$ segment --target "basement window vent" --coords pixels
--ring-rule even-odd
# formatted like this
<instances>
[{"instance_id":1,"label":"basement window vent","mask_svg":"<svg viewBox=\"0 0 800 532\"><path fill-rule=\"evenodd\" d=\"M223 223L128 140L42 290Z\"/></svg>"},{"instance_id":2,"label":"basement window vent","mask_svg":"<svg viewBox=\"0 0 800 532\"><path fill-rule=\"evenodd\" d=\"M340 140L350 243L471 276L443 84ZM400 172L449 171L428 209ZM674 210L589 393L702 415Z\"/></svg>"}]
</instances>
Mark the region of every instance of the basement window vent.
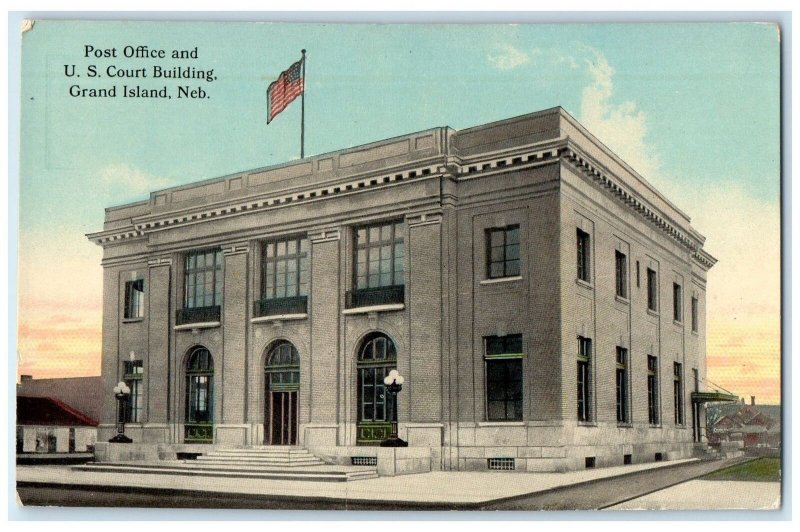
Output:
<instances>
[{"instance_id":1,"label":"basement window vent","mask_svg":"<svg viewBox=\"0 0 800 532\"><path fill-rule=\"evenodd\" d=\"M628 465L632 464L632 455L630 454L624 454L623 457L623 463L624 465Z\"/></svg>"},{"instance_id":2,"label":"basement window vent","mask_svg":"<svg viewBox=\"0 0 800 532\"><path fill-rule=\"evenodd\" d=\"M659 462L663 461L663 453L659 452L656 453L654 458L656 462Z\"/></svg>"},{"instance_id":3,"label":"basement window vent","mask_svg":"<svg viewBox=\"0 0 800 532\"><path fill-rule=\"evenodd\" d=\"M595 468L596 466L596 457L585 457L585 467L586 469Z\"/></svg>"},{"instance_id":4,"label":"basement window vent","mask_svg":"<svg viewBox=\"0 0 800 532\"><path fill-rule=\"evenodd\" d=\"M352 465L357 466L377 466L377 457L361 456L352 456L351 461Z\"/></svg>"},{"instance_id":5,"label":"basement window vent","mask_svg":"<svg viewBox=\"0 0 800 532\"><path fill-rule=\"evenodd\" d=\"M489 470L515 470L515 458L489 458L487 461Z\"/></svg>"}]
</instances>

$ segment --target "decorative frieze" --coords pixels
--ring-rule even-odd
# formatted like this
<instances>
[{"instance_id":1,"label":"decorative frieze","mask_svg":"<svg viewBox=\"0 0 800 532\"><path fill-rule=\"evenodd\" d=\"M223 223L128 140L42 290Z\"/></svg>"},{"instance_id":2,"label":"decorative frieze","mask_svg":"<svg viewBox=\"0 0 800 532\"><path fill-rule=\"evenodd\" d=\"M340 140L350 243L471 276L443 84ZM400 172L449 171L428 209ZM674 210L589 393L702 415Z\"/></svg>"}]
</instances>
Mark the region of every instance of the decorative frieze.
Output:
<instances>
[{"instance_id":1,"label":"decorative frieze","mask_svg":"<svg viewBox=\"0 0 800 532\"><path fill-rule=\"evenodd\" d=\"M249 252L249 244L246 242L242 243L236 243L227 245L222 248L223 255L228 256L232 255L245 254Z\"/></svg>"},{"instance_id":2,"label":"decorative frieze","mask_svg":"<svg viewBox=\"0 0 800 532\"><path fill-rule=\"evenodd\" d=\"M336 241L340 240L341 236L341 232L339 228L335 228L314 232L309 234L309 239L312 244L319 244L319 243Z\"/></svg>"},{"instance_id":3,"label":"decorative frieze","mask_svg":"<svg viewBox=\"0 0 800 532\"><path fill-rule=\"evenodd\" d=\"M405 219L409 227L415 227L424 225L441 224L442 220L442 213L437 211L437 212L426 213L410 215Z\"/></svg>"},{"instance_id":4,"label":"decorative frieze","mask_svg":"<svg viewBox=\"0 0 800 532\"><path fill-rule=\"evenodd\" d=\"M167 256L160 257L156 257L148 259L148 267L167 266L171 266L173 261L171 257Z\"/></svg>"}]
</instances>

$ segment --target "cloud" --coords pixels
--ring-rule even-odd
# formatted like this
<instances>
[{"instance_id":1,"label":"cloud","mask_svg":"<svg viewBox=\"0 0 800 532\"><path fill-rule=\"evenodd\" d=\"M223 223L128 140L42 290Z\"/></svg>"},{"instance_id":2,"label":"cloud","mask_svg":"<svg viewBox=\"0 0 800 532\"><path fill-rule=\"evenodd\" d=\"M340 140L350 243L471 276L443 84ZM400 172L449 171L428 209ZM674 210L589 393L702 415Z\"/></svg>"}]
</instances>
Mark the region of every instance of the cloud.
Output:
<instances>
[{"instance_id":1,"label":"cloud","mask_svg":"<svg viewBox=\"0 0 800 532\"><path fill-rule=\"evenodd\" d=\"M547 54L556 61L571 65L582 64L589 81L582 91L579 119L583 125L692 218L692 225L706 237L705 248L720 261L708 272L707 317L708 379L742 395L756 394L772 401L778 400L780 380L780 215L778 203L755 198L736 184L697 185L703 181L688 175L676 180L663 166L657 150L647 139L648 116L632 101L616 101L614 90L615 69L600 51L582 45L574 55ZM756 176L768 180L778 176Z\"/></svg>"},{"instance_id":2,"label":"cloud","mask_svg":"<svg viewBox=\"0 0 800 532\"><path fill-rule=\"evenodd\" d=\"M521 50L509 44L498 45L498 51L494 54L490 54L488 57L489 62L496 68L502 70L509 70L517 68L530 62L533 57L541 54L541 50L537 49L527 52Z\"/></svg>"},{"instance_id":3,"label":"cloud","mask_svg":"<svg viewBox=\"0 0 800 532\"><path fill-rule=\"evenodd\" d=\"M580 114L580 120L583 125L638 172L646 177L659 171L660 163L656 152L647 142L647 115L632 101L614 102L613 81L615 71L601 52L590 47L581 47L585 55L582 60L591 81L582 91ZM573 65L578 62L573 58L569 58Z\"/></svg>"},{"instance_id":4,"label":"cloud","mask_svg":"<svg viewBox=\"0 0 800 532\"><path fill-rule=\"evenodd\" d=\"M149 193L150 191L170 186L172 184L166 178L151 175L145 172L140 169L124 163L113 163L101 168L99 174L100 180L107 186L111 187L124 186L127 191L131 194Z\"/></svg>"}]
</instances>

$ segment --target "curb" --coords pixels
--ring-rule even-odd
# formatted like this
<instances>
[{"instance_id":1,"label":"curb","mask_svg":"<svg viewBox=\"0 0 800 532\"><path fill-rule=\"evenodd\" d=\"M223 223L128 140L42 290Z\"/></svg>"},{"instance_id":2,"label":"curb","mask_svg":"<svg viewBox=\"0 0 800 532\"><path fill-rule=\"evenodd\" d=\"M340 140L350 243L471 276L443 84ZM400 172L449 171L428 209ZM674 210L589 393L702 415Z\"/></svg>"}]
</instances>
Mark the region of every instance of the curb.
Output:
<instances>
[{"instance_id":1,"label":"curb","mask_svg":"<svg viewBox=\"0 0 800 532\"><path fill-rule=\"evenodd\" d=\"M325 506L337 505L356 510L361 506L371 507L380 506L386 510L415 510L438 511L461 510L479 510L486 506L523 499L540 494L563 491L579 486L585 486L611 479L616 479L653 471L655 469L645 469L617 474L529 492L521 494L474 502L399 501L388 501L384 499L354 499L338 497L269 494L237 493L192 489L157 487L149 487L40 481L17 481L17 488L54 488L79 491L146 495L195 497L200 499L219 498L223 499L234 497L239 500L266 503L268 501L289 503L293 506L307 505L316 503ZM699 463L698 460L662 466L656 470L672 469ZM687 481L683 480L628 499L629 500ZM627 501L618 501L605 508Z\"/></svg>"}]
</instances>

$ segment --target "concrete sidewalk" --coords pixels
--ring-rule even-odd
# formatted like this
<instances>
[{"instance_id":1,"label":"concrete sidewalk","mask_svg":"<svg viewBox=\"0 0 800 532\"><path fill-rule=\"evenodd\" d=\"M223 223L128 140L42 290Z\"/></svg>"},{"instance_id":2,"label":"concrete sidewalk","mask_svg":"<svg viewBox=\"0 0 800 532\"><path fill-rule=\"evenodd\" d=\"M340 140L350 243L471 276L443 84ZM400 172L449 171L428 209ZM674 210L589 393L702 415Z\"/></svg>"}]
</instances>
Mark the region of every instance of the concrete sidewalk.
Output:
<instances>
[{"instance_id":1,"label":"concrete sidewalk","mask_svg":"<svg viewBox=\"0 0 800 532\"><path fill-rule=\"evenodd\" d=\"M664 462L641 464L559 473L496 472L438 472L337 483L301 481L211 478L123 473L93 473L57 466L17 466L17 482L53 486L73 486L100 491L118 488L130 488L190 491L219 494L274 497L278 498L368 501L388 501L411 504L473 505L613 477L621 476L641 471L669 467L696 461L689 459Z\"/></svg>"},{"instance_id":2,"label":"concrete sidewalk","mask_svg":"<svg viewBox=\"0 0 800 532\"><path fill-rule=\"evenodd\" d=\"M772 510L779 509L781 504L781 482L691 480L687 482L634 499L621 504L606 508L606 510L720 510L724 509L735 510Z\"/></svg>"}]
</instances>

